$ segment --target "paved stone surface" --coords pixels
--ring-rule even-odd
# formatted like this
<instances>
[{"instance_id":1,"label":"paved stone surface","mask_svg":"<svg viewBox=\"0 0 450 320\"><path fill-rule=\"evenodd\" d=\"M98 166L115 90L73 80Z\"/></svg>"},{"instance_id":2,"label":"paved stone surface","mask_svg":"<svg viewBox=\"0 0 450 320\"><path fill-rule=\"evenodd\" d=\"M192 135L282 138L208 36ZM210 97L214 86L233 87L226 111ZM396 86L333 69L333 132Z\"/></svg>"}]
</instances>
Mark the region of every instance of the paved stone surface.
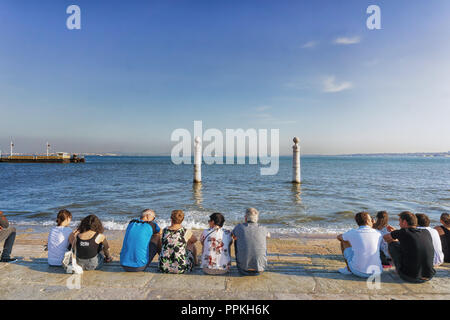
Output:
<instances>
[{"instance_id":1,"label":"paved stone surface","mask_svg":"<svg viewBox=\"0 0 450 320\"><path fill-rule=\"evenodd\" d=\"M236 292L247 292L250 294L256 292L279 293L312 293L315 286L315 282L312 276L308 274L286 275L273 272L267 272L255 278L256 277L229 277L227 280L227 291Z\"/></svg>"},{"instance_id":2,"label":"paved stone surface","mask_svg":"<svg viewBox=\"0 0 450 320\"><path fill-rule=\"evenodd\" d=\"M14 248L14 255L22 258L19 262L12 264L0 263L0 299L131 299L135 300L182 299L204 300L225 299L250 300L256 299L317 300L362 300L374 299L381 300L425 299L450 299L450 264L438 268L436 277L429 282L422 284L411 284L403 282L396 274L394 269L387 270L382 274L379 288L369 288L365 279L340 274L337 270L345 265L336 242L329 239L273 239L269 244L269 262L268 271L257 277L244 277L239 275L233 262L231 274L218 276L204 275L198 266L192 274L178 275L167 275L158 272L156 263L152 263L146 272L134 273L124 272L118 262L121 240L120 236L111 237L113 245L112 253L116 260L104 266L102 270L86 272L80 276L66 274L63 269L48 266L42 240L46 235L31 234L32 238L19 239Z\"/></svg>"}]
</instances>

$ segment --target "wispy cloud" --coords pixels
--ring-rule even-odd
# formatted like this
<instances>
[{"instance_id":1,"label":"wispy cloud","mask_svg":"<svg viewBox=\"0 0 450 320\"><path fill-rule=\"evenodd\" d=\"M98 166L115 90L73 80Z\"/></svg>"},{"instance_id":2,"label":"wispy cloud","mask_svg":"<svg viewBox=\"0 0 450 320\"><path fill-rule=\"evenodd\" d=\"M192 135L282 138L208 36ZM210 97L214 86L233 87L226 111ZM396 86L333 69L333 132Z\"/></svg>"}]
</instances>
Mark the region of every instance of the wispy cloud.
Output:
<instances>
[{"instance_id":1,"label":"wispy cloud","mask_svg":"<svg viewBox=\"0 0 450 320\"><path fill-rule=\"evenodd\" d=\"M338 83L336 80L335 76L329 76L324 79L322 84L323 86L323 92L329 93L333 93L340 92L345 90L350 89L354 86L351 82L346 81Z\"/></svg>"},{"instance_id":2,"label":"wispy cloud","mask_svg":"<svg viewBox=\"0 0 450 320\"><path fill-rule=\"evenodd\" d=\"M262 105L255 108L255 110L259 112L261 112L271 109L271 106L267 105Z\"/></svg>"},{"instance_id":3,"label":"wispy cloud","mask_svg":"<svg viewBox=\"0 0 450 320\"><path fill-rule=\"evenodd\" d=\"M297 122L294 120L286 120L280 119L270 113L263 111L266 111L272 108L271 106L259 106L261 107L256 107L255 110L260 113L257 113L252 115L251 117L256 119L261 122L265 123L269 123L273 125L292 124Z\"/></svg>"},{"instance_id":4,"label":"wispy cloud","mask_svg":"<svg viewBox=\"0 0 450 320\"><path fill-rule=\"evenodd\" d=\"M358 36L354 36L356 37L339 37L334 40L334 44L341 45L347 45L356 44L360 42L361 40L362 39Z\"/></svg>"},{"instance_id":5,"label":"wispy cloud","mask_svg":"<svg viewBox=\"0 0 450 320\"><path fill-rule=\"evenodd\" d=\"M318 41L310 41L306 43L301 47L304 48L312 48L316 47L319 43Z\"/></svg>"}]
</instances>

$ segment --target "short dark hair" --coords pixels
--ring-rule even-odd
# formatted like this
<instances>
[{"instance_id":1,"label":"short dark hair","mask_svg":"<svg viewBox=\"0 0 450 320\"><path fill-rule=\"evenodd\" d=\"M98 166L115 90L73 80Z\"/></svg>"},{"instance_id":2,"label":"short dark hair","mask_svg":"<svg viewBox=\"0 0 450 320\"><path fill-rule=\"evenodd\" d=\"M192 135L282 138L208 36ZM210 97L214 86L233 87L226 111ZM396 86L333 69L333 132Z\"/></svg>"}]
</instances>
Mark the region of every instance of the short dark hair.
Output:
<instances>
[{"instance_id":1,"label":"short dark hair","mask_svg":"<svg viewBox=\"0 0 450 320\"><path fill-rule=\"evenodd\" d=\"M355 215L355 220L359 227L360 226L367 225L371 218L369 213L362 211L364 212L360 212Z\"/></svg>"},{"instance_id":2,"label":"short dark hair","mask_svg":"<svg viewBox=\"0 0 450 320\"><path fill-rule=\"evenodd\" d=\"M430 219L429 218L426 214L421 213L417 213L419 214L416 214L417 222L418 226L423 227L429 227L430 223Z\"/></svg>"},{"instance_id":3,"label":"short dark hair","mask_svg":"<svg viewBox=\"0 0 450 320\"><path fill-rule=\"evenodd\" d=\"M172 223L177 224L181 224L183 222L184 218L184 212L181 210L173 210L171 214L171 219Z\"/></svg>"},{"instance_id":4,"label":"short dark hair","mask_svg":"<svg viewBox=\"0 0 450 320\"><path fill-rule=\"evenodd\" d=\"M63 209L58 212L56 220L57 226L60 226L66 219L71 218L72 218L72 216L71 212L65 209Z\"/></svg>"},{"instance_id":5,"label":"short dark hair","mask_svg":"<svg viewBox=\"0 0 450 320\"><path fill-rule=\"evenodd\" d=\"M220 213L214 213L210 215L210 221L213 221L215 225L220 226L218 227L223 227L225 220L224 216Z\"/></svg>"},{"instance_id":6,"label":"short dark hair","mask_svg":"<svg viewBox=\"0 0 450 320\"><path fill-rule=\"evenodd\" d=\"M448 227L450 226L450 215L447 213L442 213L440 219L444 224L447 228Z\"/></svg>"},{"instance_id":7,"label":"short dark hair","mask_svg":"<svg viewBox=\"0 0 450 320\"><path fill-rule=\"evenodd\" d=\"M408 211L404 211L399 214L400 219L405 221L407 222L409 226L413 227L417 226L417 216L412 213Z\"/></svg>"},{"instance_id":8,"label":"short dark hair","mask_svg":"<svg viewBox=\"0 0 450 320\"><path fill-rule=\"evenodd\" d=\"M89 215L83 219L77 229L80 233L83 233L88 231L91 230L98 233L103 233L104 229L102 224L99 218L95 215Z\"/></svg>"}]
</instances>

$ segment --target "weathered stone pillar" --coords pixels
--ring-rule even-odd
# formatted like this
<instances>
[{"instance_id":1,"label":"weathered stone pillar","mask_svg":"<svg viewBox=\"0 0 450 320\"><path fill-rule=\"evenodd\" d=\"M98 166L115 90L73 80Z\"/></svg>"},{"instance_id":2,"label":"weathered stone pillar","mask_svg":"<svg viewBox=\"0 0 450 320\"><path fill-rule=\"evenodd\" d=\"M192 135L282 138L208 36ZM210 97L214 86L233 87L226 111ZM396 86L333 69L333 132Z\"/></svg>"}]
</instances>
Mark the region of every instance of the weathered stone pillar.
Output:
<instances>
[{"instance_id":1,"label":"weathered stone pillar","mask_svg":"<svg viewBox=\"0 0 450 320\"><path fill-rule=\"evenodd\" d=\"M193 186L193 195L195 203L195 204L201 208L202 208L202 203L203 199L202 192L202 184L200 183L194 183Z\"/></svg>"},{"instance_id":2,"label":"weathered stone pillar","mask_svg":"<svg viewBox=\"0 0 450 320\"><path fill-rule=\"evenodd\" d=\"M292 182L295 183L299 183L301 182L300 167L300 150L299 141L300 141L298 137L294 137L293 142L294 142L293 151L293 175Z\"/></svg>"},{"instance_id":3,"label":"weathered stone pillar","mask_svg":"<svg viewBox=\"0 0 450 320\"><path fill-rule=\"evenodd\" d=\"M194 178L193 182L196 183L201 183L201 174L202 154L202 150L201 137L197 136L194 141Z\"/></svg>"}]
</instances>

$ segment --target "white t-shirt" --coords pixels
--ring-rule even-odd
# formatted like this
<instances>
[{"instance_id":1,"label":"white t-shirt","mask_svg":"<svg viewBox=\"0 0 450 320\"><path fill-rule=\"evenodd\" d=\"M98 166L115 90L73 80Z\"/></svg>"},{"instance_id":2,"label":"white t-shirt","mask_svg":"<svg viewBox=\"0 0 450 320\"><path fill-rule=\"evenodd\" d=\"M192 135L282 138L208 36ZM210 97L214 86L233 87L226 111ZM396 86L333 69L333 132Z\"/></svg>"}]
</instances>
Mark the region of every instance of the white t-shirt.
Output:
<instances>
[{"instance_id":1,"label":"white t-shirt","mask_svg":"<svg viewBox=\"0 0 450 320\"><path fill-rule=\"evenodd\" d=\"M350 242L353 252L353 257L351 262L349 261L350 266L357 271L368 274L373 273L373 266L378 267L382 272L382 268L380 256L380 245L383 237L379 231L367 226L361 226L357 229L353 229L343 234L343 240Z\"/></svg>"},{"instance_id":2,"label":"white t-shirt","mask_svg":"<svg viewBox=\"0 0 450 320\"><path fill-rule=\"evenodd\" d=\"M68 248L69 242L69 237L73 230L69 227L57 226L52 228L49 234L48 239L48 264L54 266L61 266L64 255Z\"/></svg>"},{"instance_id":3,"label":"white t-shirt","mask_svg":"<svg viewBox=\"0 0 450 320\"><path fill-rule=\"evenodd\" d=\"M429 231L431 235L434 249L434 258L433 265L436 266L442 264L444 261L444 255L442 249L442 245L438 231L430 227L416 227L419 229L425 229Z\"/></svg>"}]
</instances>

